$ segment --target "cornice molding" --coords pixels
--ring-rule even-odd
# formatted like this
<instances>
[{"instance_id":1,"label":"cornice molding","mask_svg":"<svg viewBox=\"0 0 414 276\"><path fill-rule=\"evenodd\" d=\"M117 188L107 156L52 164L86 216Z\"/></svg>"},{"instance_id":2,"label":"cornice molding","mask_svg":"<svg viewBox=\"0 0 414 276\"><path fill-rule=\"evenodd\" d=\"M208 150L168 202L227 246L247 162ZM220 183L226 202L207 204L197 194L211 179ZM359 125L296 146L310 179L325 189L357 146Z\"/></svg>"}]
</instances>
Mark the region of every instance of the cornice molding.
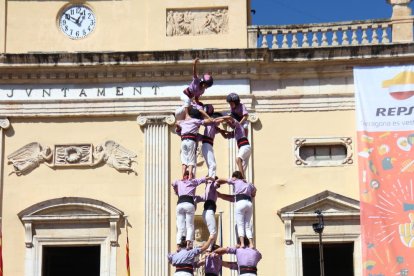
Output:
<instances>
[{"instance_id":1,"label":"cornice molding","mask_svg":"<svg viewBox=\"0 0 414 276\"><path fill-rule=\"evenodd\" d=\"M137 118L137 122L139 126L144 127L147 125L152 124L163 124L165 123L169 125L173 125L175 122L175 118L174 114L168 113L163 114L145 113L141 113Z\"/></svg>"},{"instance_id":2,"label":"cornice molding","mask_svg":"<svg viewBox=\"0 0 414 276\"><path fill-rule=\"evenodd\" d=\"M0 117L83 117L126 116L137 116L141 114L169 114L173 114L182 103L178 97L161 97L157 98L124 99L120 100L109 99L99 100L45 101L6 102L0 103ZM355 101L353 92L348 94L332 94L328 95L324 94L303 96L304 95L271 95L267 96L255 95L242 95L241 99L251 113L270 113L316 111L326 111L355 110ZM221 112L228 111L229 108L224 96L203 96L203 102L213 104L217 112ZM0 119L0 124L8 125L8 119Z\"/></svg>"},{"instance_id":3,"label":"cornice molding","mask_svg":"<svg viewBox=\"0 0 414 276\"><path fill-rule=\"evenodd\" d=\"M146 81L163 80L179 80L188 79L192 74L191 70L194 57L200 57L202 61L199 66L200 72L209 71L219 79L240 78L261 79L266 76L271 78L297 76L298 71L305 77L321 76L321 73L330 77L334 74L343 76L352 74L352 67L358 66L411 63L414 61L414 43L396 43L385 45L345 46L318 48L286 49L251 48L247 49L220 49L181 51L125 52L42 53L4 54L0 56L0 84L49 83L97 83Z\"/></svg>"}]
</instances>

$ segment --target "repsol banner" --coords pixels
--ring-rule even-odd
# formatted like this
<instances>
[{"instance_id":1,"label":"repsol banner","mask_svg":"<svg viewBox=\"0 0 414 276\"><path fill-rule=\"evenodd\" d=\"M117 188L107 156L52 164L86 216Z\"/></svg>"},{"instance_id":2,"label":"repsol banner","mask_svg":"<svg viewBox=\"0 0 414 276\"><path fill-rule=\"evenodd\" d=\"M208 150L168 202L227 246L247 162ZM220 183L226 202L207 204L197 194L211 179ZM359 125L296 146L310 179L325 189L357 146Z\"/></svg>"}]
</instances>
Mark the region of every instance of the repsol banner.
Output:
<instances>
[{"instance_id":1,"label":"repsol banner","mask_svg":"<svg viewBox=\"0 0 414 276\"><path fill-rule=\"evenodd\" d=\"M363 275L369 276L408 275L414 275L414 138L414 66L407 66L372 68L355 68L354 72L357 119L357 127L360 195L363 271Z\"/></svg>"}]
</instances>

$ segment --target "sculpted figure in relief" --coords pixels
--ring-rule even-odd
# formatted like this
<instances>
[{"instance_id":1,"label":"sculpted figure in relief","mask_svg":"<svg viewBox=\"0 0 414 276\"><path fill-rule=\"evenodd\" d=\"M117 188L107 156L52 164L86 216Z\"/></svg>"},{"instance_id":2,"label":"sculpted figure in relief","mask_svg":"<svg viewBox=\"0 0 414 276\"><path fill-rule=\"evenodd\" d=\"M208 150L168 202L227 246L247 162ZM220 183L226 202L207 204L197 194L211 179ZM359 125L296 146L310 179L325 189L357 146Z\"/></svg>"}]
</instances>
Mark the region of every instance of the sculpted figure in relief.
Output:
<instances>
[{"instance_id":1,"label":"sculpted figure in relief","mask_svg":"<svg viewBox=\"0 0 414 276\"><path fill-rule=\"evenodd\" d=\"M93 166L105 162L109 166L119 171L124 171L128 173L132 172L136 173L131 167L132 162L136 162L133 160L137 155L112 140L108 140L102 144L97 146L94 151L93 156L95 160L94 161Z\"/></svg>"},{"instance_id":2,"label":"sculpted figure in relief","mask_svg":"<svg viewBox=\"0 0 414 276\"><path fill-rule=\"evenodd\" d=\"M212 34L227 33L228 29L228 13L227 9L219 9L215 10L197 10L175 11L171 10L167 12L166 21L166 35L169 36L195 35Z\"/></svg>"},{"instance_id":3,"label":"sculpted figure in relief","mask_svg":"<svg viewBox=\"0 0 414 276\"><path fill-rule=\"evenodd\" d=\"M212 11L206 15L204 23L201 28L199 32L203 34L214 34L223 33L227 32L228 24L228 19L227 10L222 10Z\"/></svg>"},{"instance_id":4,"label":"sculpted figure in relief","mask_svg":"<svg viewBox=\"0 0 414 276\"><path fill-rule=\"evenodd\" d=\"M44 147L40 145L40 144L36 142L32 142L19 149L6 157L9 159L9 164L13 164L14 171L11 174L15 173L17 176L24 175L30 173L33 169L37 168L41 163L45 163L48 166L52 166L48 164L52 160L53 154L49 146Z\"/></svg>"}]
</instances>

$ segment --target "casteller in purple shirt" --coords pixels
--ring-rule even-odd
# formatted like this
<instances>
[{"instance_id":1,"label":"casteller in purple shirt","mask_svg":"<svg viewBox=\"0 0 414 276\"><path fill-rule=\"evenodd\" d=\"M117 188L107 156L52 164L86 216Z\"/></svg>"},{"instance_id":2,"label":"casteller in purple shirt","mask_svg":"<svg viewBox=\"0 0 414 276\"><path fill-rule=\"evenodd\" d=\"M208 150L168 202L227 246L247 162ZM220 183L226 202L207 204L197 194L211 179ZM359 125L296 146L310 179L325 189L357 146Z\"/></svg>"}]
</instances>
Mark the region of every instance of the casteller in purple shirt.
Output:
<instances>
[{"instance_id":1,"label":"casteller in purple shirt","mask_svg":"<svg viewBox=\"0 0 414 276\"><path fill-rule=\"evenodd\" d=\"M202 178L188 180L182 179L184 180L177 180L172 183L172 185L178 196L188 195L189 196L195 196L196 187L206 181L206 177L202 177Z\"/></svg>"},{"instance_id":2,"label":"casteller in purple shirt","mask_svg":"<svg viewBox=\"0 0 414 276\"><path fill-rule=\"evenodd\" d=\"M227 183L234 186L234 194L238 195L239 194L243 194L252 197L252 196L256 190L256 187L251 183L250 183L243 179L231 178L230 177L227 181Z\"/></svg>"},{"instance_id":3,"label":"casteller in purple shirt","mask_svg":"<svg viewBox=\"0 0 414 276\"><path fill-rule=\"evenodd\" d=\"M228 247L227 249L227 253L230 254L235 254L237 258L237 263L239 267L242 266L249 266L256 267L259 261L261 260L262 256L260 252L257 249L253 248L247 248L249 247L244 248L240 247L241 248L232 247Z\"/></svg>"}]
</instances>

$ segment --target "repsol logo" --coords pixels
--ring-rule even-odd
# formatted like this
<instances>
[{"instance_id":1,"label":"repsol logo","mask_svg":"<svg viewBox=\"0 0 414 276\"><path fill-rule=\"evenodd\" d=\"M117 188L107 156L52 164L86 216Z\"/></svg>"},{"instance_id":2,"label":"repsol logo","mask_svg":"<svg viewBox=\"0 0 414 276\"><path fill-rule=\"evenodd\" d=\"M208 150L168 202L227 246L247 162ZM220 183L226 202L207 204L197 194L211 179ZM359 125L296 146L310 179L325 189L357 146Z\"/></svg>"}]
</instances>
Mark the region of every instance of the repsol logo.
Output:
<instances>
[{"instance_id":1,"label":"repsol logo","mask_svg":"<svg viewBox=\"0 0 414 276\"><path fill-rule=\"evenodd\" d=\"M376 109L376 115L377 117L384 116L406 116L411 115L413 114L414 106L409 107L401 106L400 107L396 107L384 108L383 107L379 108Z\"/></svg>"}]
</instances>

